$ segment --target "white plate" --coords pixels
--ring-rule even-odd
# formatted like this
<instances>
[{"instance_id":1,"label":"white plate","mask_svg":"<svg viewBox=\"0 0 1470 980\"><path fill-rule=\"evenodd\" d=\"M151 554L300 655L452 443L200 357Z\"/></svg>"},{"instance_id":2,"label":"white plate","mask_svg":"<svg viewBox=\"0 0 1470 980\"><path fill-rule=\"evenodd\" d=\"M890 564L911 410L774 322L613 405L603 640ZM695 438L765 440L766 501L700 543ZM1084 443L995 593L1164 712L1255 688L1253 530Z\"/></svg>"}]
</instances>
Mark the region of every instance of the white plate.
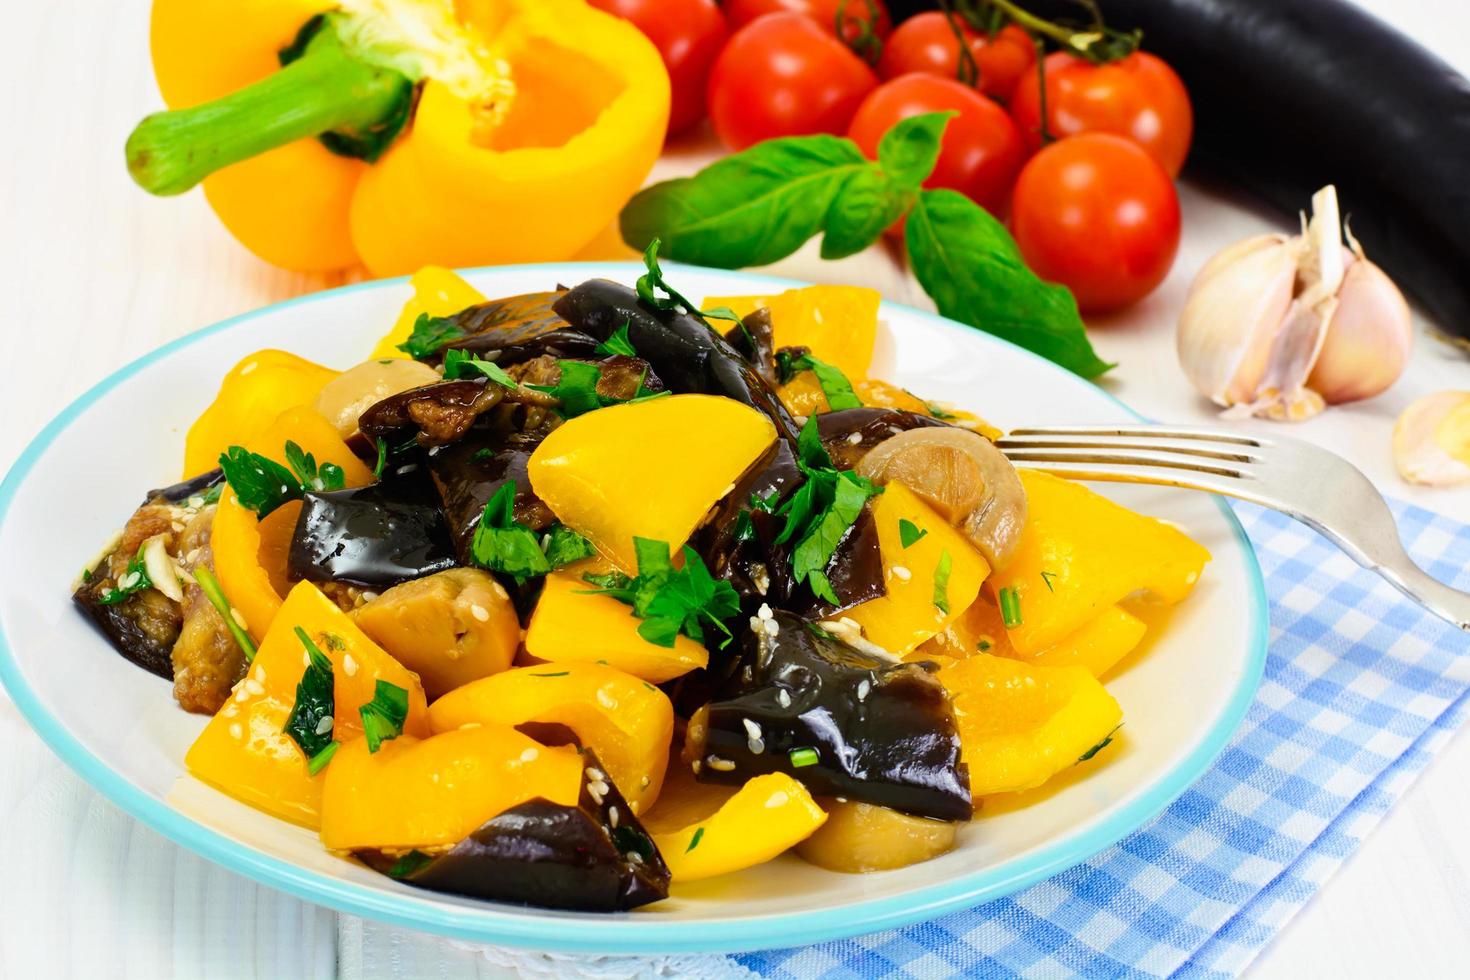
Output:
<instances>
[{"instance_id":1,"label":"white plate","mask_svg":"<svg viewBox=\"0 0 1470 980\"><path fill-rule=\"evenodd\" d=\"M121 659L71 605L68 587L83 565L129 514L146 488L171 483L178 474L185 428L214 396L223 372L250 351L275 346L342 369L365 357L411 292L402 279L336 289L263 309L186 336L118 371L63 412L28 447L0 487L0 677L27 718L58 755L112 800L152 827L220 864L297 895L349 912L458 937L551 950L638 953L781 948L906 924L1001 896L1078 863L1147 822L1199 777L1222 749L1254 695L1265 657L1266 603L1260 574L1244 533L1224 506L1203 495L1149 488L1107 486L1104 492L1133 508L1177 522L1214 554L1199 587L1150 642L1115 671L1106 684L1125 709L1125 738L1026 808L985 814L962 830L958 848L939 859L901 870L858 877L824 871L788 856L747 872L679 887L668 901L620 915L561 913L449 897L412 889L324 851L313 834L252 810L188 777L181 760L206 719L178 710L167 683ZM1135 421L1132 413L1106 393L1033 355L961 325L902 306L885 303L876 374L930 397L970 408L998 425ZM631 263L487 268L466 274L488 297L540 290L598 275L631 283L642 270ZM770 277L670 266L669 276L686 295L762 293L796 284Z\"/></svg>"}]
</instances>

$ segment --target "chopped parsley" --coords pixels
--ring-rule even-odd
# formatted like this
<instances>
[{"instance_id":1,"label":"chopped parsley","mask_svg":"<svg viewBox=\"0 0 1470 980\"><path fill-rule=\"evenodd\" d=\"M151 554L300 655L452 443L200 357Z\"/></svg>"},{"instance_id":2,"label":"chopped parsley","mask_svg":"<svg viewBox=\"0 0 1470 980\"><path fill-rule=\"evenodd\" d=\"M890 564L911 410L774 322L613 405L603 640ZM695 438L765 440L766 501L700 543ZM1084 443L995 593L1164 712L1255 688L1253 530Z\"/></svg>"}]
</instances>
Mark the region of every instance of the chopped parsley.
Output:
<instances>
[{"instance_id":1,"label":"chopped parsley","mask_svg":"<svg viewBox=\"0 0 1470 980\"><path fill-rule=\"evenodd\" d=\"M638 627L638 634L649 642L662 647L673 647L677 636L682 633L699 642L704 642L706 626L712 626L725 635L722 647L730 643L731 635L724 622L739 613L739 597L730 582L715 579L696 551L686 545L683 550L685 562L683 569L673 568L668 542L635 537L634 541L638 570L635 578L616 572L604 575L585 574L583 580L598 587L592 594L607 594L633 607L633 614L644 621Z\"/></svg>"},{"instance_id":2,"label":"chopped parsley","mask_svg":"<svg viewBox=\"0 0 1470 980\"><path fill-rule=\"evenodd\" d=\"M927 529L921 529L915 524L904 517L899 522L899 534L902 547L907 549L927 535Z\"/></svg>"},{"instance_id":3,"label":"chopped parsley","mask_svg":"<svg viewBox=\"0 0 1470 980\"><path fill-rule=\"evenodd\" d=\"M797 582L805 582L816 597L831 603L839 602L825 573L826 568L842 539L860 515L868 499L882 492L882 487L850 471L837 471L821 442L814 416L809 417L798 438L799 467L807 478L778 510L785 522L774 544L795 541L791 556L792 573Z\"/></svg>"},{"instance_id":4,"label":"chopped parsley","mask_svg":"<svg viewBox=\"0 0 1470 980\"><path fill-rule=\"evenodd\" d=\"M375 441L377 454L375 463L373 469L373 475L376 480L381 480L388 456L388 446L386 440L379 436Z\"/></svg>"},{"instance_id":5,"label":"chopped parsley","mask_svg":"<svg viewBox=\"0 0 1470 980\"><path fill-rule=\"evenodd\" d=\"M976 642L976 647L979 652L985 653L992 649L993 641L987 636L983 636Z\"/></svg>"},{"instance_id":6,"label":"chopped parsley","mask_svg":"<svg viewBox=\"0 0 1470 980\"><path fill-rule=\"evenodd\" d=\"M801 768L817 764L820 756L815 748L798 748L790 751L788 757L793 768Z\"/></svg>"},{"instance_id":7,"label":"chopped parsley","mask_svg":"<svg viewBox=\"0 0 1470 980\"><path fill-rule=\"evenodd\" d=\"M621 356L636 357L637 353L629 338L628 334L630 323L626 321L605 341L598 344L594 349L595 353L605 356Z\"/></svg>"},{"instance_id":8,"label":"chopped parsley","mask_svg":"<svg viewBox=\"0 0 1470 980\"><path fill-rule=\"evenodd\" d=\"M363 726L364 733L370 753L376 753L383 742L401 736L408 712L409 696L407 690L382 679L376 679L373 700L360 706L359 713Z\"/></svg>"},{"instance_id":9,"label":"chopped parsley","mask_svg":"<svg viewBox=\"0 0 1470 980\"><path fill-rule=\"evenodd\" d=\"M432 862L434 858L416 849L403 854L389 869L387 873L390 877L397 878L407 877L421 870Z\"/></svg>"},{"instance_id":10,"label":"chopped parsley","mask_svg":"<svg viewBox=\"0 0 1470 980\"><path fill-rule=\"evenodd\" d=\"M1049 592L1054 592L1053 584L1057 573L1042 571L1040 575Z\"/></svg>"},{"instance_id":11,"label":"chopped parsley","mask_svg":"<svg viewBox=\"0 0 1470 980\"><path fill-rule=\"evenodd\" d=\"M862 402L856 395L849 380L843 372L835 366L816 358L809 353L793 357L786 350L777 354L777 366L778 376L784 383L800 371L809 370L813 372L832 411L862 407Z\"/></svg>"},{"instance_id":12,"label":"chopped parsley","mask_svg":"<svg viewBox=\"0 0 1470 980\"><path fill-rule=\"evenodd\" d=\"M313 455L305 452L293 441L286 441L285 452L289 467L234 444L218 459L224 475L240 504L263 518L287 502L302 499L306 492L338 490L345 486L345 474L340 466L329 462L317 463Z\"/></svg>"},{"instance_id":13,"label":"chopped parsley","mask_svg":"<svg viewBox=\"0 0 1470 980\"><path fill-rule=\"evenodd\" d=\"M948 550L944 550L941 555L935 570L933 580L933 605L946 615L950 612L947 590L952 568L952 557Z\"/></svg>"},{"instance_id":14,"label":"chopped parsley","mask_svg":"<svg viewBox=\"0 0 1470 980\"><path fill-rule=\"evenodd\" d=\"M443 360L444 376L445 380L457 380L479 376L485 377L498 384L509 389L517 389L518 383L504 369L494 362L477 357L471 353L457 348L452 348L445 351Z\"/></svg>"},{"instance_id":15,"label":"chopped parsley","mask_svg":"<svg viewBox=\"0 0 1470 980\"><path fill-rule=\"evenodd\" d=\"M647 834L626 823L611 830L611 837L616 847L624 854L636 853L643 861L651 860L656 852L655 846Z\"/></svg>"},{"instance_id":16,"label":"chopped parsley","mask_svg":"<svg viewBox=\"0 0 1470 980\"><path fill-rule=\"evenodd\" d=\"M685 852L686 854L693 851L700 843L705 833L705 828L699 825L695 830Z\"/></svg>"},{"instance_id":17,"label":"chopped parsley","mask_svg":"<svg viewBox=\"0 0 1470 980\"><path fill-rule=\"evenodd\" d=\"M723 307L701 310L686 298L669 286L663 276L658 260L658 250L661 244L660 239L654 238L647 247L643 257L647 272L637 280L636 291L641 301L654 309L683 312L709 319L725 319L742 325L742 319L730 309ZM661 297L655 292L660 290L667 295Z\"/></svg>"},{"instance_id":18,"label":"chopped parsley","mask_svg":"<svg viewBox=\"0 0 1470 980\"><path fill-rule=\"evenodd\" d=\"M1121 726L1121 724L1109 732L1105 738L1096 745L1085 752L1078 760L1078 764L1088 761L1113 741L1116 733Z\"/></svg>"},{"instance_id":19,"label":"chopped parsley","mask_svg":"<svg viewBox=\"0 0 1470 980\"><path fill-rule=\"evenodd\" d=\"M550 528L544 539L544 554L552 570L595 555L595 549L590 541L570 528L558 523Z\"/></svg>"},{"instance_id":20,"label":"chopped parsley","mask_svg":"<svg viewBox=\"0 0 1470 980\"><path fill-rule=\"evenodd\" d=\"M602 408L620 404L627 404L669 395L668 391L653 392L645 388L642 378L633 398L623 399L605 396L596 390L602 376L601 368L594 364L582 361L562 360L558 362L560 371L557 384L552 386L530 385L534 390L546 392L559 399L561 403L557 410L558 414L568 419Z\"/></svg>"},{"instance_id":21,"label":"chopped parsley","mask_svg":"<svg viewBox=\"0 0 1470 980\"><path fill-rule=\"evenodd\" d=\"M147 572L144 559L144 545L140 545L138 550L123 573L116 581L116 587L108 589L102 593L98 600L100 605L112 605L120 603L135 595L152 587L153 584Z\"/></svg>"},{"instance_id":22,"label":"chopped parsley","mask_svg":"<svg viewBox=\"0 0 1470 980\"><path fill-rule=\"evenodd\" d=\"M750 507L741 509L736 516L735 534L736 540L743 541L751 540L756 536L751 516L754 511L760 511L773 514L777 512L777 504L779 497L779 491L774 489L763 496L754 493L750 495Z\"/></svg>"},{"instance_id":23,"label":"chopped parsley","mask_svg":"<svg viewBox=\"0 0 1470 980\"><path fill-rule=\"evenodd\" d=\"M245 654L247 663L253 662L256 652L254 642L236 618L233 609L229 604L217 579L208 567L202 564L193 569L192 573L194 580L221 618L238 645Z\"/></svg>"},{"instance_id":24,"label":"chopped parsley","mask_svg":"<svg viewBox=\"0 0 1470 980\"><path fill-rule=\"evenodd\" d=\"M925 402L925 407L931 417L941 420L957 419L959 416L946 410L937 404L932 402Z\"/></svg>"},{"instance_id":25,"label":"chopped parsley","mask_svg":"<svg viewBox=\"0 0 1470 980\"><path fill-rule=\"evenodd\" d=\"M447 344L465 337L466 333L455 321L449 318L429 316L426 312L418 316L407 341L396 347L411 357L420 360L430 357Z\"/></svg>"},{"instance_id":26,"label":"chopped parsley","mask_svg":"<svg viewBox=\"0 0 1470 980\"><path fill-rule=\"evenodd\" d=\"M999 590L998 596L1000 609L1004 625L1008 628L1014 628L1023 624L1020 593L1015 587L1004 587Z\"/></svg>"},{"instance_id":27,"label":"chopped parsley","mask_svg":"<svg viewBox=\"0 0 1470 980\"><path fill-rule=\"evenodd\" d=\"M560 672L537 673L531 674L530 676L541 678L552 678L569 676L570 671L558 671Z\"/></svg>"},{"instance_id":28,"label":"chopped parsley","mask_svg":"<svg viewBox=\"0 0 1470 980\"><path fill-rule=\"evenodd\" d=\"M555 569L593 555L595 551L590 541L564 525L556 524L541 538L530 527L514 519L514 505L517 489L514 481L506 481L487 503L472 540L471 555L478 564L493 571L513 576L519 585L531 578L543 576Z\"/></svg>"},{"instance_id":29,"label":"chopped parsley","mask_svg":"<svg viewBox=\"0 0 1470 980\"><path fill-rule=\"evenodd\" d=\"M308 760L308 770L310 775L314 776L327 766L340 747L341 743L334 739L323 749Z\"/></svg>"},{"instance_id":30,"label":"chopped parsley","mask_svg":"<svg viewBox=\"0 0 1470 980\"><path fill-rule=\"evenodd\" d=\"M222 481L211 486L198 496L199 501L198 508L202 508L209 505L217 503L222 493L225 483Z\"/></svg>"},{"instance_id":31,"label":"chopped parsley","mask_svg":"<svg viewBox=\"0 0 1470 980\"><path fill-rule=\"evenodd\" d=\"M298 626L293 629L310 660L297 686L295 701L284 730L298 745L308 760L312 760L333 742L332 732L335 707L333 666L331 662L303 628Z\"/></svg>"}]
</instances>

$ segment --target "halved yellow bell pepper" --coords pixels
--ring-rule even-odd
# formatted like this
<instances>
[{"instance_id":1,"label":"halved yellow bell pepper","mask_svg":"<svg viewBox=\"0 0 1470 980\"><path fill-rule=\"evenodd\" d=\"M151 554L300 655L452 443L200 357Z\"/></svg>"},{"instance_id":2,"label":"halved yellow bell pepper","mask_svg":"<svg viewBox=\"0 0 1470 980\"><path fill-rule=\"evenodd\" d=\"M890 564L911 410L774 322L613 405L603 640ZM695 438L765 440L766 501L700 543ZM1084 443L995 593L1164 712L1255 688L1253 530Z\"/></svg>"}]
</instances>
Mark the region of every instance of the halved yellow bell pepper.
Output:
<instances>
[{"instance_id":1,"label":"halved yellow bell pepper","mask_svg":"<svg viewBox=\"0 0 1470 980\"><path fill-rule=\"evenodd\" d=\"M962 760L968 765L971 791L977 801L984 795L1035 788L1060 771L1075 765L1105 741L1122 722L1122 711L1115 699L1083 667L1041 667L1006 658L979 654L943 667L937 676L952 696L962 745Z\"/></svg>"},{"instance_id":2,"label":"halved yellow bell pepper","mask_svg":"<svg viewBox=\"0 0 1470 980\"><path fill-rule=\"evenodd\" d=\"M436 266L426 266L413 274L409 281L413 294L401 311L391 331L378 342L370 355L370 359L409 357L399 346L408 340L419 316L427 314L432 317L449 316L486 299L481 293L453 271Z\"/></svg>"},{"instance_id":3,"label":"halved yellow bell pepper","mask_svg":"<svg viewBox=\"0 0 1470 980\"><path fill-rule=\"evenodd\" d=\"M265 432L285 409L311 404L324 385L340 373L284 351L264 349L242 358L225 376L214 400L190 427L186 436L184 466L184 479L191 478L218 467L220 455L232 445L247 445Z\"/></svg>"},{"instance_id":4,"label":"halved yellow bell pepper","mask_svg":"<svg viewBox=\"0 0 1470 980\"><path fill-rule=\"evenodd\" d=\"M178 194L203 179L210 204L235 237L264 260L295 270L324 271L363 263L377 276L407 272L428 263L470 265L567 259L598 235L647 176L662 147L669 109L669 78L656 48L631 23L574 0L154 0L151 35L155 75L171 111L147 117L128 139L128 166L138 184L156 194ZM283 67L276 58L284 49L291 61Z\"/></svg>"},{"instance_id":5,"label":"halved yellow bell pepper","mask_svg":"<svg viewBox=\"0 0 1470 980\"><path fill-rule=\"evenodd\" d=\"M214 571L231 606L239 612L245 629L258 641L266 635L283 600L281 586L285 580L285 560L299 507L287 504L260 521L255 513L241 506L227 485L218 504L211 531ZM372 483L372 473L353 454L334 427L318 413L307 407L294 407L281 412L263 433L246 441L244 448L283 463L285 442L294 441L320 464L331 461L342 468L347 488Z\"/></svg>"},{"instance_id":6,"label":"halved yellow bell pepper","mask_svg":"<svg viewBox=\"0 0 1470 980\"><path fill-rule=\"evenodd\" d=\"M589 539L600 552L628 575L638 572L633 537L666 542L675 556L713 505L731 491L738 478L774 443L777 430L766 415L733 399L703 394L681 394L613 406L578 416L559 426L537 446L526 467L533 490L561 521Z\"/></svg>"},{"instance_id":7,"label":"halved yellow bell pepper","mask_svg":"<svg viewBox=\"0 0 1470 980\"><path fill-rule=\"evenodd\" d=\"M362 736L359 708L373 699L377 680L383 680L409 691L408 714L403 731L411 736L429 734L426 700L416 677L391 658L362 633L345 614L314 585L304 581L291 590L272 629L267 632L243 681L191 746L184 761L194 776L261 810L312 828L318 824L323 780L308 773L306 756L284 729L295 702L295 693L306 666L306 652L294 629L303 628L333 664L334 738L345 744Z\"/></svg>"},{"instance_id":8,"label":"halved yellow bell pepper","mask_svg":"<svg viewBox=\"0 0 1470 980\"><path fill-rule=\"evenodd\" d=\"M897 655L905 654L944 629L974 602L990 566L969 541L904 485L892 481L870 505L878 534L887 594L852 607L843 614L862 625L866 639ZM899 522L908 521L924 534L905 548Z\"/></svg>"},{"instance_id":9,"label":"halved yellow bell pepper","mask_svg":"<svg viewBox=\"0 0 1470 980\"><path fill-rule=\"evenodd\" d=\"M1028 517L1015 558L1003 571L991 577L986 586L994 598L1001 589L1013 589L1018 598L1021 623L1008 631L1012 644L1021 654L1032 655L1058 644L1120 600L1141 589L1168 603L1179 602L1192 590L1210 556L1208 551L1172 525L1131 511L1081 485L1037 471L1021 469L1020 474L1028 499Z\"/></svg>"},{"instance_id":10,"label":"halved yellow bell pepper","mask_svg":"<svg viewBox=\"0 0 1470 980\"><path fill-rule=\"evenodd\" d=\"M425 739L403 736L383 744L372 754L363 738L343 745L326 769L321 805L321 836L324 846L338 851L365 848L434 848L455 845L488 820L517 805L539 797L569 807L577 804L583 773L582 758L574 748L543 746L508 726L486 725L438 734Z\"/></svg>"},{"instance_id":11,"label":"halved yellow bell pepper","mask_svg":"<svg viewBox=\"0 0 1470 980\"><path fill-rule=\"evenodd\" d=\"M641 621L633 614L630 606L608 595L595 594L592 586L582 579L583 565L579 564L547 575L525 637L526 652L535 659L553 664L592 663L600 661L641 679L657 685L709 664L707 648L682 634L676 636L673 647L663 647L645 640L637 631Z\"/></svg>"},{"instance_id":12,"label":"halved yellow bell pepper","mask_svg":"<svg viewBox=\"0 0 1470 980\"><path fill-rule=\"evenodd\" d=\"M471 682L438 699L430 708L429 721L435 732L454 731L468 724L527 725L564 725L584 748L592 748L635 814L645 812L658 795L663 784L674 723L673 708L667 696L651 684L608 666L584 662L516 668Z\"/></svg>"},{"instance_id":13,"label":"halved yellow bell pepper","mask_svg":"<svg viewBox=\"0 0 1470 980\"><path fill-rule=\"evenodd\" d=\"M694 782L680 766L680 774L671 780L668 802L657 806L641 820L669 868L674 882L687 882L720 875L765 863L804 840L822 826L828 817L801 783L783 772L756 776L738 788Z\"/></svg>"}]
</instances>

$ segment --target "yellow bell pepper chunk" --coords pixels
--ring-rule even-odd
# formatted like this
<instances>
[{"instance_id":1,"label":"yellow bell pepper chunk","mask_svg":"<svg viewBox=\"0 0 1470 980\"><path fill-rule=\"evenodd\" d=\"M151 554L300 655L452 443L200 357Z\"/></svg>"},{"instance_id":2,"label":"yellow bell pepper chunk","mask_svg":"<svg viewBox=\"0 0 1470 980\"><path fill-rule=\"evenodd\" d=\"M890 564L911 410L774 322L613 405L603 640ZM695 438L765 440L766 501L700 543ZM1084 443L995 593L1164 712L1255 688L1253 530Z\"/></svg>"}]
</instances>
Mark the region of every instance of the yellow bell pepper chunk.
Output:
<instances>
[{"instance_id":1,"label":"yellow bell pepper chunk","mask_svg":"<svg viewBox=\"0 0 1470 980\"><path fill-rule=\"evenodd\" d=\"M760 307L769 308L775 347L801 346L809 348L814 357L834 365L854 380L867 375L871 368L881 295L877 290L859 286L814 285L773 295L714 296L706 298L704 308L728 307L742 318Z\"/></svg>"},{"instance_id":2,"label":"yellow bell pepper chunk","mask_svg":"<svg viewBox=\"0 0 1470 980\"><path fill-rule=\"evenodd\" d=\"M582 779L582 760L574 748L548 748L507 726L487 725L434 735L423 740L406 735L381 744L377 753L370 753L364 738L343 745L326 769L321 804L321 840L328 849L339 850L367 848L440 848L455 845L494 816L538 797L565 806L576 806Z\"/></svg>"},{"instance_id":3,"label":"yellow bell pepper chunk","mask_svg":"<svg viewBox=\"0 0 1470 980\"><path fill-rule=\"evenodd\" d=\"M527 725L558 724L570 729L582 746L593 750L635 814L645 812L653 804L663 784L674 723L673 708L667 696L653 685L616 669L598 664L567 663L517 668L471 682L437 700L430 709L429 720L434 732L454 731L467 724Z\"/></svg>"},{"instance_id":4,"label":"yellow bell pepper chunk","mask_svg":"<svg viewBox=\"0 0 1470 980\"><path fill-rule=\"evenodd\" d=\"M407 341L419 316L426 314L432 317L448 316L485 300L483 294L451 270L436 266L425 266L412 275L408 283L414 290L413 296L406 302L391 331L378 341L368 359L403 358L409 356L398 347Z\"/></svg>"},{"instance_id":5,"label":"yellow bell pepper chunk","mask_svg":"<svg viewBox=\"0 0 1470 980\"><path fill-rule=\"evenodd\" d=\"M231 445L249 445L265 432L285 409L310 404L324 385L340 373L283 351L266 349L245 357L226 374L216 398L190 428L186 436L184 474L185 479L199 475L217 467L219 458Z\"/></svg>"},{"instance_id":6,"label":"yellow bell pepper chunk","mask_svg":"<svg viewBox=\"0 0 1470 980\"><path fill-rule=\"evenodd\" d=\"M1058 643L1034 654L1019 653L1012 644L998 608L988 597L982 596L946 630L919 647L909 659L924 659L937 656L960 660L980 652L1010 658L1042 666L1056 667L1079 665L1099 679L1140 643L1147 631L1147 623L1119 606L1110 606Z\"/></svg>"},{"instance_id":7,"label":"yellow bell pepper chunk","mask_svg":"<svg viewBox=\"0 0 1470 980\"><path fill-rule=\"evenodd\" d=\"M533 490L561 521L589 539L602 554L626 573L637 573L634 536L666 542L675 556L711 508L776 440L775 427L764 414L730 398L685 393L591 411L566 422L541 441L526 466Z\"/></svg>"},{"instance_id":8,"label":"yellow bell pepper chunk","mask_svg":"<svg viewBox=\"0 0 1470 980\"><path fill-rule=\"evenodd\" d=\"M977 800L985 795L1033 788L1075 764L1104 741L1122 722L1122 712L1117 702L1089 672L1080 666L1042 667L1006 658L978 654L943 667L937 675L953 698L963 761L968 765L971 791Z\"/></svg>"},{"instance_id":9,"label":"yellow bell pepper chunk","mask_svg":"<svg viewBox=\"0 0 1470 980\"><path fill-rule=\"evenodd\" d=\"M1208 551L1172 525L1136 513L1076 483L1025 468L1019 472L1027 494L1028 514L1018 551L1008 567L990 578L986 588L996 597L1002 588L1014 589L1020 600L1021 624L1010 630L1010 639L1016 650L1029 656L1060 643L1106 609L1136 591L1146 590L1168 604L1183 600L1193 588L1210 556Z\"/></svg>"},{"instance_id":10,"label":"yellow bell pepper chunk","mask_svg":"<svg viewBox=\"0 0 1470 980\"><path fill-rule=\"evenodd\" d=\"M288 503L262 520L240 505L228 485L221 495L210 534L215 573L227 598L245 621L245 629L258 641L264 636L281 605L287 553L300 505ZM330 462L342 467L346 487L363 486L373 481L372 472L356 458L332 424L311 408L295 407L280 413L264 432L245 441L244 448L284 464L286 441L294 441L320 464Z\"/></svg>"},{"instance_id":11,"label":"yellow bell pepper chunk","mask_svg":"<svg viewBox=\"0 0 1470 980\"><path fill-rule=\"evenodd\" d=\"M321 811L322 779L309 774L306 757L284 728L295 703L296 687L304 672L306 651L294 631L301 626L332 663L334 684L334 737L345 744L361 738L360 706L372 700L379 678L409 691L409 710L403 731L413 736L429 733L426 700L417 678L370 641L341 609L312 584L304 581L292 589L236 692L211 720L188 751L184 762L193 775L243 802L271 814L308 827L317 827Z\"/></svg>"},{"instance_id":12,"label":"yellow bell pepper chunk","mask_svg":"<svg viewBox=\"0 0 1470 980\"><path fill-rule=\"evenodd\" d=\"M669 868L674 882L687 882L729 873L764 863L800 843L821 827L828 817L801 783L783 772L756 776L737 789L694 782L679 766L681 775L671 779L668 805L659 804L642 821Z\"/></svg>"},{"instance_id":13,"label":"yellow bell pepper chunk","mask_svg":"<svg viewBox=\"0 0 1470 980\"><path fill-rule=\"evenodd\" d=\"M526 653L538 660L557 665L603 661L621 671L656 685L708 665L708 649L683 634L678 635L672 648L659 646L644 639L637 631L641 621L634 615L630 606L610 596L591 593L594 587L583 580L580 564L547 575L525 637Z\"/></svg>"},{"instance_id":14,"label":"yellow bell pepper chunk","mask_svg":"<svg viewBox=\"0 0 1470 980\"><path fill-rule=\"evenodd\" d=\"M968 541L904 485L891 481L871 504L879 541L887 594L847 610L843 615L860 623L868 640L897 655L907 653L954 622L974 601L990 569L985 560ZM904 548L900 523L906 520L924 534ZM941 586L936 584L944 558L948 556L948 581ZM941 598L947 610L937 603Z\"/></svg>"}]
</instances>

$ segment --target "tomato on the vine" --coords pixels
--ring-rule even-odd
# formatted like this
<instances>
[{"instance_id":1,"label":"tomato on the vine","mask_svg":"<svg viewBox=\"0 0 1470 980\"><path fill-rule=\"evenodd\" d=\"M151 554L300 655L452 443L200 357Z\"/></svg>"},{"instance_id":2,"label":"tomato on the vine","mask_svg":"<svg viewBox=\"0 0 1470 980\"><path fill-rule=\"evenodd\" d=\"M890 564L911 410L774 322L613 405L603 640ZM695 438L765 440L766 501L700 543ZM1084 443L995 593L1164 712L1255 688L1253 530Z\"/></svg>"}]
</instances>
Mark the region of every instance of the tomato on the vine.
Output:
<instances>
[{"instance_id":1,"label":"tomato on the vine","mask_svg":"<svg viewBox=\"0 0 1470 980\"><path fill-rule=\"evenodd\" d=\"M715 63L709 82L708 112L721 142L736 151L768 138L797 135L844 132L863 98L879 81L870 68L841 41L805 16L793 13L775 13L760 17L735 33Z\"/></svg>"},{"instance_id":2,"label":"tomato on the vine","mask_svg":"<svg viewBox=\"0 0 1470 980\"><path fill-rule=\"evenodd\" d=\"M885 80L916 72L955 79L960 77L961 44L968 46L978 35L960 22L938 10L915 15L902 22L885 42L878 66L879 73Z\"/></svg>"},{"instance_id":3,"label":"tomato on the vine","mask_svg":"<svg viewBox=\"0 0 1470 980\"><path fill-rule=\"evenodd\" d=\"M836 34L839 16L842 24L842 38L850 44L861 43L861 39L870 35L882 39L887 37L892 27L890 17L883 0L725 0L724 11L732 29L738 30L760 16L775 12L793 12L809 17L830 32Z\"/></svg>"},{"instance_id":4,"label":"tomato on the vine","mask_svg":"<svg viewBox=\"0 0 1470 980\"><path fill-rule=\"evenodd\" d=\"M923 186L949 188L961 192L994 213L1002 213L1024 155L1023 144L1014 123L1000 106L975 90L955 80L915 72L886 82L867 96L854 117L847 134L868 157L876 159L879 140L898 121L919 114L940 111L955 111L945 130L938 162Z\"/></svg>"},{"instance_id":5,"label":"tomato on the vine","mask_svg":"<svg viewBox=\"0 0 1470 980\"><path fill-rule=\"evenodd\" d=\"M729 36L724 15L714 0L588 0L591 5L632 22L658 49L671 80L671 103L668 133L675 136L704 118L709 75L714 63Z\"/></svg>"},{"instance_id":6,"label":"tomato on the vine","mask_svg":"<svg viewBox=\"0 0 1470 980\"><path fill-rule=\"evenodd\" d=\"M1002 101L1010 101L1021 79L1035 71L1036 51L1031 36L1018 26L1011 23L992 35L976 34L968 44L976 64L978 75L978 88L985 94Z\"/></svg>"},{"instance_id":7,"label":"tomato on the vine","mask_svg":"<svg viewBox=\"0 0 1470 980\"><path fill-rule=\"evenodd\" d=\"M1174 185L1161 166L1137 144L1112 134L1094 133L1062 139L1044 148L1024 166L1015 186L1012 203L1012 223L1015 239L1028 266L1043 279L1061 283L1072 290L1083 312L1103 312L1122 308L1146 296L1164 279L1172 265L1180 239L1180 211Z\"/></svg>"},{"instance_id":8,"label":"tomato on the vine","mask_svg":"<svg viewBox=\"0 0 1470 980\"><path fill-rule=\"evenodd\" d=\"M1193 121L1192 110L1186 89L1176 73L1164 61L1146 52L1136 51L1116 61L1098 65L1063 51L1048 55L1043 63L1046 78L1047 132L1055 138L1095 132L1111 133L1131 140L1148 151L1172 177L1178 175L1191 143ZM1037 149L1042 143L1039 81L1035 70L1020 80L1011 103L1012 114L1029 146Z\"/></svg>"}]
</instances>

